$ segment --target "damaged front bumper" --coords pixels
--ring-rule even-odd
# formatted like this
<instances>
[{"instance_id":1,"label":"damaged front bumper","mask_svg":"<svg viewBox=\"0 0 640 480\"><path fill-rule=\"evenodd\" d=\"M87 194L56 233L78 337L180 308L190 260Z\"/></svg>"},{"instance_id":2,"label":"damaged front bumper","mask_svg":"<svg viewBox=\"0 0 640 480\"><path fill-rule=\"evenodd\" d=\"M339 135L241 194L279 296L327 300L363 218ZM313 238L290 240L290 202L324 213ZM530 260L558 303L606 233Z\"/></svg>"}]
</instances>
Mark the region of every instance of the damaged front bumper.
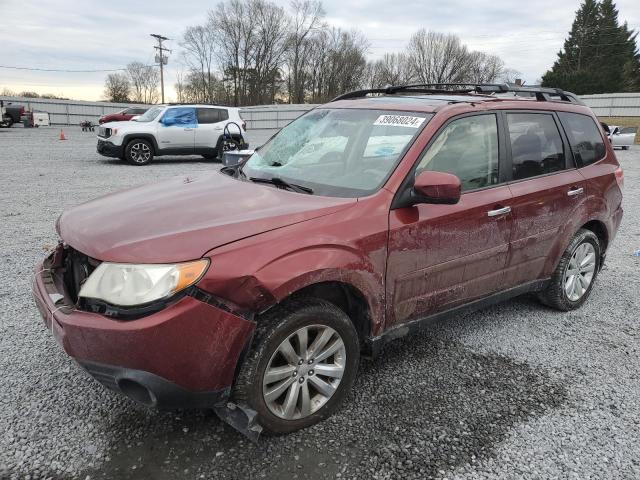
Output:
<instances>
[{"instance_id":1,"label":"damaged front bumper","mask_svg":"<svg viewBox=\"0 0 640 480\"><path fill-rule=\"evenodd\" d=\"M36 267L32 285L34 300L46 325L62 348L98 381L107 387L146 405L161 408L214 408L225 421L229 421L221 410L227 410L230 391L234 380L237 365L248 346L255 327L255 323L188 295L181 298L160 311L136 320L120 320L77 309L66 293L61 267L55 269L57 251ZM234 417L235 406L231 404L230 415ZM250 427L251 420L249 412L246 424Z\"/></svg>"}]
</instances>

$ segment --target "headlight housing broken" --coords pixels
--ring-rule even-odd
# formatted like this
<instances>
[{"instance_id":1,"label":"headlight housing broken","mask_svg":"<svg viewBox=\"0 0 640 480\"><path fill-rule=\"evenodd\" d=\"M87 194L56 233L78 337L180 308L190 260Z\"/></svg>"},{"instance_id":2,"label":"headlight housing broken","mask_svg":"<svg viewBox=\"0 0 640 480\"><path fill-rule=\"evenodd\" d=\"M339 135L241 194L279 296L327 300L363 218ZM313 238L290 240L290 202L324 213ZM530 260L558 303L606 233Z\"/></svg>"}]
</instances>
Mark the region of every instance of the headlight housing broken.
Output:
<instances>
[{"instance_id":1,"label":"headlight housing broken","mask_svg":"<svg viewBox=\"0 0 640 480\"><path fill-rule=\"evenodd\" d=\"M206 271L209 265L208 258L195 261L175 264L130 264L103 262L94 270L82 286L78 296L87 299L97 299L116 306L129 307L144 305L159 300L166 299L196 283Z\"/></svg>"}]
</instances>

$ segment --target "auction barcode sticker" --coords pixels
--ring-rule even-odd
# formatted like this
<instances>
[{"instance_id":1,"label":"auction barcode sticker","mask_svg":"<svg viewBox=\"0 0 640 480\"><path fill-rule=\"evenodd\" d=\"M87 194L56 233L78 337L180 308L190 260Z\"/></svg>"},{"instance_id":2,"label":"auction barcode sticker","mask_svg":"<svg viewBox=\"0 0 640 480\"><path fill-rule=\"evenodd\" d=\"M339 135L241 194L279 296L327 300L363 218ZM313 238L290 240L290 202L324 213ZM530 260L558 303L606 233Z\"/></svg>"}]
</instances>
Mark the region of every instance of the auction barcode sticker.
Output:
<instances>
[{"instance_id":1,"label":"auction barcode sticker","mask_svg":"<svg viewBox=\"0 0 640 480\"><path fill-rule=\"evenodd\" d=\"M400 126L414 128L418 128L424 122L425 118L423 117L410 116L394 115L380 115L374 123L374 125L395 126Z\"/></svg>"}]
</instances>

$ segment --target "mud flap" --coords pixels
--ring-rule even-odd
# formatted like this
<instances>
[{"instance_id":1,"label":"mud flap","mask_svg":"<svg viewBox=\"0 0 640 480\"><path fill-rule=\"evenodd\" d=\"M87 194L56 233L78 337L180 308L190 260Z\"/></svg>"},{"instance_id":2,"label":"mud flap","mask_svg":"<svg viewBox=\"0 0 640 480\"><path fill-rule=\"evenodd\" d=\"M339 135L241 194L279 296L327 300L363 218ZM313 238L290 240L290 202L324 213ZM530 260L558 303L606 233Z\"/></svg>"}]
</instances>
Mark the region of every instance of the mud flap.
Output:
<instances>
[{"instance_id":1,"label":"mud flap","mask_svg":"<svg viewBox=\"0 0 640 480\"><path fill-rule=\"evenodd\" d=\"M257 412L247 407L228 402L226 405L213 407L215 412L219 418L239 432L247 437L253 443L257 444L263 427L256 422Z\"/></svg>"}]
</instances>

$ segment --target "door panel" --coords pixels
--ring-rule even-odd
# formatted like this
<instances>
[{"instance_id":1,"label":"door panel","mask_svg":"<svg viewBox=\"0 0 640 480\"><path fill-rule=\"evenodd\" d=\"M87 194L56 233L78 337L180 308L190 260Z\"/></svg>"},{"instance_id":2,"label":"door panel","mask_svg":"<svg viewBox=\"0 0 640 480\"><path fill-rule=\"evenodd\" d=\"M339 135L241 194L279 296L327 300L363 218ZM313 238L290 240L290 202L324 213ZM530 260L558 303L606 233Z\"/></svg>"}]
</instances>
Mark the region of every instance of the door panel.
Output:
<instances>
[{"instance_id":1,"label":"door panel","mask_svg":"<svg viewBox=\"0 0 640 480\"><path fill-rule=\"evenodd\" d=\"M157 134L158 144L161 150L172 150L177 149L184 153L192 153L194 150L195 132L197 127L197 122L194 108L173 108L167 110L158 124L158 129Z\"/></svg>"},{"instance_id":2,"label":"door panel","mask_svg":"<svg viewBox=\"0 0 640 480\"><path fill-rule=\"evenodd\" d=\"M387 326L417 319L458 305L500 290L503 284L503 271L507 259L511 225L510 203L512 191L505 185L500 185L500 162L505 157L499 134L499 118L491 112L453 118L442 127L418 161L411 175L416 175L425 170L445 172L456 175L461 180L462 192L460 201L454 205L420 204L390 211L389 252L387 270Z\"/></svg>"},{"instance_id":3,"label":"door panel","mask_svg":"<svg viewBox=\"0 0 640 480\"><path fill-rule=\"evenodd\" d=\"M212 108L197 108L198 124L195 134L195 147L197 150L212 149L216 147L219 138L223 133L224 126L226 122L221 121L223 110Z\"/></svg>"},{"instance_id":4,"label":"door panel","mask_svg":"<svg viewBox=\"0 0 640 480\"><path fill-rule=\"evenodd\" d=\"M553 246L559 240L558 236L565 234L563 228L576 208L584 198L584 179L575 168L563 172L512 184L510 186L513 196L512 204L513 224L510 253L505 274L505 285L512 286L548 276L551 272L544 272L544 267ZM583 191L575 195L569 195L569 192L578 192L581 187Z\"/></svg>"},{"instance_id":5,"label":"door panel","mask_svg":"<svg viewBox=\"0 0 640 480\"><path fill-rule=\"evenodd\" d=\"M388 325L408 321L441 311L500 290L503 285L503 270L506 263L511 225L511 216L509 212L489 217L489 212L509 206L511 201L511 192L507 186L498 186L484 190L463 194L459 203L455 205L430 205L424 204L390 211L390 224L389 254L387 276L387 311Z\"/></svg>"},{"instance_id":6,"label":"door panel","mask_svg":"<svg viewBox=\"0 0 640 480\"><path fill-rule=\"evenodd\" d=\"M568 145L552 113L506 112L508 142L513 179L520 180L509 184L513 197L512 203L513 223L510 252L505 273L505 285L510 287L549 276L551 272L544 271L553 247L559 243L566 243L566 239L559 237L568 235L563 227L570 221L573 212L584 198L584 178L571 164Z\"/></svg>"}]
</instances>

